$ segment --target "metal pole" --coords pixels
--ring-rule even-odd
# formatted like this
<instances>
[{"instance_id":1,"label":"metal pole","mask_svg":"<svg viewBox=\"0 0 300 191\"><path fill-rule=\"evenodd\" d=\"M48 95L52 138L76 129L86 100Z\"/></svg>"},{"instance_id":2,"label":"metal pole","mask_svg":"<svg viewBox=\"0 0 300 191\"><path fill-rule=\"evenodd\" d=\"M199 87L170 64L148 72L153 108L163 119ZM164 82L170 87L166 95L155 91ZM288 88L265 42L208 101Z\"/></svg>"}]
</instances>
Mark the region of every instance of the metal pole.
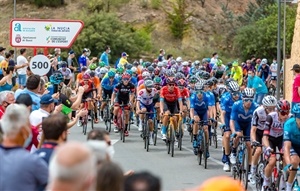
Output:
<instances>
[{"instance_id":1,"label":"metal pole","mask_svg":"<svg viewBox=\"0 0 300 191\"><path fill-rule=\"evenodd\" d=\"M14 60L16 63L17 59L17 50L15 46L14 51ZM16 0L14 0L14 12L13 10L14 14L14 18L16 18Z\"/></svg>"},{"instance_id":2,"label":"metal pole","mask_svg":"<svg viewBox=\"0 0 300 191\"><path fill-rule=\"evenodd\" d=\"M286 0L284 0L284 13L283 28L283 60L284 60L283 64L285 65L284 70L286 67ZM284 88L286 83L285 81L284 78L285 80L285 71L283 71L283 76L282 74L283 80L283 86ZM285 89L283 88L283 99L285 99Z\"/></svg>"},{"instance_id":3,"label":"metal pole","mask_svg":"<svg viewBox=\"0 0 300 191\"><path fill-rule=\"evenodd\" d=\"M277 91L276 92L276 97L278 101L280 98L280 83L281 79L280 76L281 60L280 43L280 29L281 13L281 0L278 0L278 24L277 31L278 29L277 38L277 82L276 87Z\"/></svg>"}]
</instances>

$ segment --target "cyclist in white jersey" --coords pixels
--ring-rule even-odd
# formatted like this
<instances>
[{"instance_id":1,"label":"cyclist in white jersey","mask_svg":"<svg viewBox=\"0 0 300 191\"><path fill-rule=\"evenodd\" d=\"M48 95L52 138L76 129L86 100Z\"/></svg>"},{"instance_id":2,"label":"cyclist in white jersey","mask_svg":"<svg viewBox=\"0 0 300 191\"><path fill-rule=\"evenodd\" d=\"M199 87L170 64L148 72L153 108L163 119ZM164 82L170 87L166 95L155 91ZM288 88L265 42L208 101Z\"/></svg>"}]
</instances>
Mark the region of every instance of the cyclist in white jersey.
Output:
<instances>
[{"instance_id":1,"label":"cyclist in white jersey","mask_svg":"<svg viewBox=\"0 0 300 191\"><path fill-rule=\"evenodd\" d=\"M257 147L251 161L252 161L251 168L250 173L251 171L250 182L253 184L257 183L256 182L256 170L259 158L262 151L262 149L260 145L262 145L262 141L265 124L267 118L267 114L275 109L277 102L276 98L273 96L265 96L262 101L263 105L259 107L254 111L252 119L251 138L251 146L255 146Z\"/></svg>"},{"instance_id":2,"label":"cyclist in white jersey","mask_svg":"<svg viewBox=\"0 0 300 191\"><path fill-rule=\"evenodd\" d=\"M154 104L153 99L157 92L156 88L154 88L154 82L151 80L147 80L144 82L145 88L146 89L142 89L138 92L137 99L137 103L136 112L138 115L141 111L143 113L146 112L154 112ZM150 137L149 144L153 144L153 136L152 138L154 128L153 127L153 114L150 114L149 117L149 123ZM145 116L145 114L139 114L140 120L143 120ZM143 131L141 123L140 122L138 130L141 131Z\"/></svg>"},{"instance_id":3,"label":"cyclist in white jersey","mask_svg":"<svg viewBox=\"0 0 300 191\"><path fill-rule=\"evenodd\" d=\"M264 170L264 181L262 187L262 191L265 191L269 189L270 182L273 169L276 164L276 156L273 154L271 154L272 151L276 152L276 148L280 151L281 151L283 144L283 127L284 123L288 118L288 116L289 104L286 100L282 100L277 103L277 111L273 110L268 114L265 124L263 139L263 145L266 147L265 152L266 157L270 157L266 166ZM288 109L287 111L283 111L283 106L284 110ZM287 108L284 106L288 106L288 108Z\"/></svg>"},{"instance_id":4,"label":"cyclist in white jersey","mask_svg":"<svg viewBox=\"0 0 300 191\"><path fill-rule=\"evenodd\" d=\"M270 84L274 85L276 88L277 74L277 63L276 59L273 59L273 62L270 66L271 75L271 79Z\"/></svg>"}]
</instances>

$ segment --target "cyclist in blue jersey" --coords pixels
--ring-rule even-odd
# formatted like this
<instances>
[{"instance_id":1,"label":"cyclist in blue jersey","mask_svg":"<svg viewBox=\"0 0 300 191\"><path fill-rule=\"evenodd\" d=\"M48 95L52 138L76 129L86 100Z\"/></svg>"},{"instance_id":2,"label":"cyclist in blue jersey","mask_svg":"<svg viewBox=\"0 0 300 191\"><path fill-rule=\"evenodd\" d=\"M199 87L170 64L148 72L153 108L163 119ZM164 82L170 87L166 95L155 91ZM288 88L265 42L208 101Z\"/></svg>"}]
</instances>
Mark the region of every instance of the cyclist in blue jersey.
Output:
<instances>
[{"instance_id":1,"label":"cyclist in blue jersey","mask_svg":"<svg viewBox=\"0 0 300 191\"><path fill-rule=\"evenodd\" d=\"M115 72L114 72L110 70L107 74L108 74L108 76L107 78L103 78L101 82L100 89L99 95L100 93L100 99L101 101L106 99L108 98L110 99L112 95L114 87L114 86L118 84L119 82L115 77ZM103 119L103 110L106 105L106 102L102 102L101 104L100 111L101 119ZM101 94L100 92L101 92L103 93Z\"/></svg>"},{"instance_id":2,"label":"cyclist in blue jersey","mask_svg":"<svg viewBox=\"0 0 300 191\"><path fill-rule=\"evenodd\" d=\"M210 91L212 90L210 89L213 84L214 83L210 80L207 80L204 84L204 96L209 100L208 103L208 117L210 118L214 118L215 120L216 115L215 98L214 94Z\"/></svg>"},{"instance_id":3,"label":"cyclist in blue jersey","mask_svg":"<svg viewBox=\"0 0 300 191\"><path fill-rule=\"evenodd\" d=\"M242 93L242 100L240 100L234 103L232 107L232 110L230 118L230 126L233 136L237 134L237 137L233 142L232 152L230 156L230 160L231 164L236 164L236 149L238 145L239 141L238 137L245 136L247 136L246 140L246 144L248 153L248 160L250 165L251 163L251 154L250 139L251 123L254 111L258 106L259 105L254 102L253 103L254 96L254 92L253 90L249 88L245 88L243 92Z\"/></svg>"},{"instance_id":4,"label":"cyclist in blue jersey","mask_svg":"<svg viewBox=\"0 0 300 191\"><path fill-rule=\"evenodd\" d=\"M286 183L286 191L291 191L293 182L297 171L300 160L299 161L300 151L300 106L299 104L295 104L292 109L292 113L294 114L294 117L285 122L284 127L284 133L283 137L284 145L284 160L287 165L284 167L284 171L289 171L289 175L288 179Z\"/></svg>"},{"instance_id":5,"label":"cyclist in blue jersey","mask_svg":"<svg viewBox=\"0 0 300 191\"><path fill-rule=\"evenodd\" d=\"M227 84L227 88L230 92L226 92L221 98L220 104L222 112L221 119L224 125L223 126L223 135L222 142L224 149L222 160L224 164L223 169L225 171L230 171L230 162L229 158L230 152L230 137L231 133L230 124L230 117L233 105L236 101L241 100L240 88L237 82L235 81L231 81Z\"/></svg>"},{"instance_id":6,"label":"cyclist in blue jersey","mask_svg":"<svg viewBox=\"0 0 300 191\"><path fill-rule=\"evenodd\" d=\"M207 113L208 108L208 104L209 102L208 97L206 97L204 92L203 89L203 81L201 81L196 84L196 91L195 93L191 95L190 102L190 115L192 119L193 122L199 122L201 119L203 122L203 126L205 133L206 140L208 141L208 136L209 138L208 131L208 125L207 121L208 117L207 118L208 111ZM197 155L198 153L198 148L199 146L197 138L198 133L199 125L198 123L194 123L193 126L193 146L194 154ZM207 157L209 157L209 152L207 152ZM207 143L207 147L208 149L208 145Z\"/></svg>"}]
</instances>

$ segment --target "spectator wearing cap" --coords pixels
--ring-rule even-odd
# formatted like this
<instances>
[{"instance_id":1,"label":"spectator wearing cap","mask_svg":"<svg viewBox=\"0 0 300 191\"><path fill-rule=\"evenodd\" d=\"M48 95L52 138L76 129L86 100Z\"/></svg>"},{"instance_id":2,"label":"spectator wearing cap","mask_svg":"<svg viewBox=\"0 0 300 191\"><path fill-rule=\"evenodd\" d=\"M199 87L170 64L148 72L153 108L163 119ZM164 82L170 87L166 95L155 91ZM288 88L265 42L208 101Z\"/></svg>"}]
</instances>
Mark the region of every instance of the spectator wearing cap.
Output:
<instances>
[{"instance_id":1,"label":"spectator wearing cap","mask_svg":"<svg viewBox=\"0 0 300 191\"><path fill-rule=\"evenodd\" d=\"M26 51L27 53L26 49L22 49L20 50L20 54L17 58L17 65L15 66L15 70L16 68L18 74L18 78L19 88L23 89L25 87L26 83L26 67L29 66L29 63L26 58Z\"/></svg>"},{"instance_id":2,"label":"spectator wearing cap","mask_svg":"<svg viewBox=\"0 0 300 191\"><path fill-rule=\"evenodd\" d=\"M15 101L14 92L12 91L4 91L0 92L0 119L2 118L3 114L4 114L7 107L11 104L15 103Z\"/></svg>"},{"instance_id":3,"label":"spectator wearing cap","mask_svg":"<svg viewBox=\"0 0 300 191\"><path fill-rule=\"evenodd\" d=\"M37 190L41 187L43 187L47 184L48 174L48 169L46 163L40 158L36 155L33 155L24 149L27 147L31 140L31 133L29 121L29 112L27 108L23 105L15 104L11 104L7 109L1 120L1 125L4 136L3 137L3 141L0 147L1 164L0 167L0 180L1 190L6 191Z\"/></svg>"},{"instance_id":4,"label":"spectator wearing cap","mask_svg":"<svg viewBox=\"0 0 300 191\"><path fill-rule=\"evenodd\" d=\"M30 144L26 147L26 151L27 150L32 152L35 151L38 146L39 142L38 141L39 130L39 126L31 126L32 139ZM16 102L18 104L22 104L26 106L29 112L31 112L32 108L32 105L36 105L37 104L33 102L29 94L25 93L21 94L17 97Z\"/></svg>"},{"instance_id":5,"label":"spectator wearing cap","mask_svg":"<svg viewBox=\"0 0 300 191\"><path fill-rule=\"evenodd\" d=\"M4 57L6 48L2 47L0 47L0 62L6 58Z\"/></svg>"},{"instance_id":6,"label":"spectator wearing cap","mask_svg":"<svg viewBox=\"0 0 300 191\"><path fill-rule=\"evenodd\" d=\"M40 90L40 85L41 77L38 75L34 75L36 74L29 76L26 82L26 88L24 90L18 89L15 93L15 98L16 98L22 93L28 93L31 97L34 103L35 101L36 105L33 105L32 108L33 112L34 110L38 110L40 107L40 101L41 99L38 94Z\"/></svg>"},{"instance_id":7,"label":"spectator wearing cap","mask_svg":"<svg viewBox=\"0 0 300 191\"><path fill-rule=\"evenodd\" d=\"M257 76L259 76L265 83L268 82L271 76L271 72L268 64L266 63L268 62L266 58L262 59L262 60L259 67L258 68L257 72Z\"/></svg>"},{"instance_id":8,"label":"spectator wearing cap","mask_svg":"<svg viewBox=\"0 0 300 191\"><path fill-rule=\"evenodd\" d=\"M124 68L126 63L127 64L128 63L127 58L129 55L125 52L124 51L121 55L121 57L118 64L123 66Z\"/></svg>"},{"instance_id":9,"label":"spectator wearing cap","mask_svg":"<svg viewBox=\"0 0 300 191\"><path fill-rule=\"evenodd\" d=\"M109 66L109 60L108 55L111 51L110 47L107 45L106 44L104 52L102 53L99 59L99 62L104 62L106 66Z\"/></svg>"},{"instance_id":10,"label":"spectator wearing cap","mask_svg":"<svg viewBox=\"0 0 300 191\"><path fill-rule=\"evenodd\" d=\"M68 54L68 55L67 61L68 67L71 71L73 74L76 70L76 66L75 68L73 60L75 57L75 52L72 50L70 50Z\"/></svg>"},{"instance_id":11,"label":"spectator wearing cap","mask_svg":"<svg viewBox=\"0 0 300 191\"><path fill-rule=\"evenodd\" d=\"M292 109L295 104L300 103L300 65L298 64L294 64L291 70L293 70L294 79L292 88L293 86L292 102Z\"/></svg>"}]
</instances>

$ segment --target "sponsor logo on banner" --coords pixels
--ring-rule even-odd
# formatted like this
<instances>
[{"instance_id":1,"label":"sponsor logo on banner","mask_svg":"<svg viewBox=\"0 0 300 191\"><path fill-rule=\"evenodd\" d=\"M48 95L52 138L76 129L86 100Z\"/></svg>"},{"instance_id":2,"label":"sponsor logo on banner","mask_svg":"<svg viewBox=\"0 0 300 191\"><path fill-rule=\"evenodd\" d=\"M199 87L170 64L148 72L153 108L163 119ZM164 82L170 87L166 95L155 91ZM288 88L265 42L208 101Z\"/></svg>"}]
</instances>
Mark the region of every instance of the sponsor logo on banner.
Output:
<instances>
[{"instance_id":1,"label":"sponsor logo on banner","mask_svg":"<svg viewBox=\"0 0 300 191\"><path fill-rule=\"evenodd\" d=\"M20 34L17 34L15 38L15 42L18 43L19 43L23 40L22 39Z\"/></svg>"}]
</instances>

